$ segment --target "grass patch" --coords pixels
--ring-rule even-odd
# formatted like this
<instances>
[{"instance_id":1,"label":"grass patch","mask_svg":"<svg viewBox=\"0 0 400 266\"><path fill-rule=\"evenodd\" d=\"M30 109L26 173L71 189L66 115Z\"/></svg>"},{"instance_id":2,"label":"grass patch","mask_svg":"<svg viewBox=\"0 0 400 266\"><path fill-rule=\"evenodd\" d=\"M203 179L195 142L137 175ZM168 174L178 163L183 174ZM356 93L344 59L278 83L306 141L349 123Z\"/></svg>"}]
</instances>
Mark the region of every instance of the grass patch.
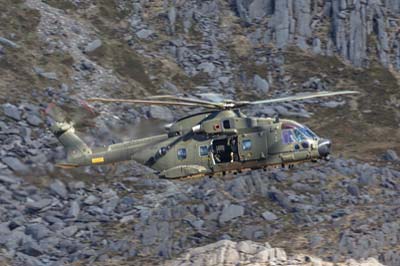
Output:
<instances>
[{"instance_id":1,"label":"grass patch","mask_svg":"<svg viewBox=\"0 0 400 266\"><path fill-rule=\"evenodd\" d=\"M141 84L145 90L151 89L153 85L145 69L141 59L129 46L130 45L121 42L108 39L103 39L103 45L88 55L92 59L101 65L109 67L115 70L121 79L126 81L133 80ZM131 89L127 88L128 91L135 92Z\"/></svg>"}]
</instances>

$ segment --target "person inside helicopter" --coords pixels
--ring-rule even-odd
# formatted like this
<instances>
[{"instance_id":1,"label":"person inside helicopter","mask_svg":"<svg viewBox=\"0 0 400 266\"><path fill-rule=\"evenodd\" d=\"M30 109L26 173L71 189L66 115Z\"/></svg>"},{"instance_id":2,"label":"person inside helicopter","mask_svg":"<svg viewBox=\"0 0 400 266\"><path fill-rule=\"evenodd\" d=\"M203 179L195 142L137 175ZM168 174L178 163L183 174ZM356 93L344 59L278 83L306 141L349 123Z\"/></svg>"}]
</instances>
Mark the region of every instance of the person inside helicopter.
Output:
<instances>
[{"instance_id":1,"label":"person inside helicopter","mask_svg":"<svg viewBox=\"0 0 400 266\"><path fill-rule=\"evenodd\" d=\"M235 138L224 138L226 139L214 140L213 143L213 155L216 163L227 163L237 161L239 157L238 158L237 139Z\"/></svg>"},{"instance_id":2,"label":"person inside helicopter","mask_svg":"<svg viewBox=\"0 0 400 266\"><path fill-rule=\"evenodd\" d=\"M289 144L297 142L300 143L307 143L307 139L314 139L318 138L318 136L308 128L305 126L299 124L291 123L283 123L282 126L282 143L285 144ZM302 145L305 146L307 145Z\"/></svg>"}]
</instances>

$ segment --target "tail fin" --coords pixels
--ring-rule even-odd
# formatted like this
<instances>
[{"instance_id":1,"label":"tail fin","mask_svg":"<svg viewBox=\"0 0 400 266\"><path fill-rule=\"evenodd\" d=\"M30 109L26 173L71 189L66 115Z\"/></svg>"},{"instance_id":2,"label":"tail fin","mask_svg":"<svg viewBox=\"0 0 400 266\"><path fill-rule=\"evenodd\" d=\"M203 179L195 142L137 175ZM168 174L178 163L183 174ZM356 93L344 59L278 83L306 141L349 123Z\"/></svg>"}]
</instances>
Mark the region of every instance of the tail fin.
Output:
<instances>
[{"instance_id":1,"label":"tail fin","mask_svg":"<svg viewBox=\"0 0 400 266\"><path fill-rule=\"evenodd\" d=\"M74 161L80 157L85 156L92 154L91 150L86 143L75 134L75 130L72 123L66 121L65 116L60 109L53 104L52 104L47 108L46 112L52 119L50 130L58 139L65 148L67 152L67 163L60 163L59 166L66 167L75 167Z\"/></svg>"},{"instance_id":2,"label":"tail fin","mask_svg":"<svg viewBox=\"0 0 400 266\"><path fill-rule=\"evenodd\" d=\"M93 154L91 150L83 140L78 137L75 133L75 129L71 123L63 122L56 122L51 126L51 130L66 149L68 157L68 160L84 155L88 155Z\"/></svg>"}]
</instances>

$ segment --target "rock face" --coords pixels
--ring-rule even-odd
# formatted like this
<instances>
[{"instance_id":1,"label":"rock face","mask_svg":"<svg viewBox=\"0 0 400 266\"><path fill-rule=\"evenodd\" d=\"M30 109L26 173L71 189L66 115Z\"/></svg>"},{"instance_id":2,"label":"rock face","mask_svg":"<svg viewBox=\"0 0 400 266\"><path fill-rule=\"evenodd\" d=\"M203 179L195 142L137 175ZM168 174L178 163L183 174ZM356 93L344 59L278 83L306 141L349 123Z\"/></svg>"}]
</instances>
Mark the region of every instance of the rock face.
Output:
<instances>
[{"instance_id":1,"label":"rock face","mask_svg":"<svg viewBox=\"0 0 400 266\"><path fill-rule=\"evenodd\" d=\"M347 1L335 0L329 1L293 0L236 0L235 6L239 16L249 24L264 24L261 19L267 18L267 22L263 40L265 44L273 43L279 48L295 45L304 50L310 49L317 53L331 54L333 50L357 67L367 66L370 59L375 56L385 66L398 66L397 58L399 54L397 47L399 41L397 34L390 33L394 23L388 24L387 13L399 14L399 3L395 1L353 1ZM376 38L376 54L371 54L370 49L372 45L367 39ZM394 52L390 54L391 47L396 48ZM322 36L325 44L321 45L321 36Z\"/></svg>"},{"instance_id":2,"label":"rock face","mask_svg":"<svg viewBox=\"0 0 400 266\"><path fill-rule=\"evenodd\" d=\"M250 241L235 242L228 240L221 240L221 241L201 247L191 249L179 258L165 263L164 266L187 266L191 265L204 266L217 266L222 265L226 266L245 265L282 265L305 266L384 266L375 259L371 258L364 260L358 262L354 260L349 260L344 263L333 263L325 262L320 259L303 255L287 256L284 250L277 248L272 248L268 243L262 244Z\"/></svg>"}]
</instances>

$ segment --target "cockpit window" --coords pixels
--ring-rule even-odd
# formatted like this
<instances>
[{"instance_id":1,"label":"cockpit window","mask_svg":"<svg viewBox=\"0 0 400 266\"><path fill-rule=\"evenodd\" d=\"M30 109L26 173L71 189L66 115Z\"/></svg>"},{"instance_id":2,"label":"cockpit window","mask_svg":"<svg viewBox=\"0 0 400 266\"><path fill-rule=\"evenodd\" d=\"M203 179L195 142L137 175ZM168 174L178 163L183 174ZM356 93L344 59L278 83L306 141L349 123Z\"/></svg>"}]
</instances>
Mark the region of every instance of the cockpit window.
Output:
<instances>
[{"instance_id":1,"label":"cockpit window","mask_svg":"<svg viewBox=\"0 0 400 266\"><path fill-rule=\"evenodd\" d=\"M305 126L299 124L287 123L283 123L282 126L282 142L285 144L289 144L295 142L302 142L306 140L307 139L312 139L317 138L317 135L308 128Z\"/></svg>"},{"instance_id":2,"label":"cockpit window","mask_svg":"<svg viewBox=\"0 0 400 266\"><path fill-rule=\"evenodd\" d=\"M297 141L300 142L306 139L307 138L300 129L294 129L294 134Z\"/></svg>"},{"instance_id":3,"label":"cockpit window","mask_svg":"<svg viewBox=\"0 0 400 266\"><path fill-rule=\"evenodd\" d=\"M300 129L304 132L302 133L305 133L308 137L313 138L317 138L317 135L307 127L304 126L304 127Z\"/></svg>"}]
</instances>

